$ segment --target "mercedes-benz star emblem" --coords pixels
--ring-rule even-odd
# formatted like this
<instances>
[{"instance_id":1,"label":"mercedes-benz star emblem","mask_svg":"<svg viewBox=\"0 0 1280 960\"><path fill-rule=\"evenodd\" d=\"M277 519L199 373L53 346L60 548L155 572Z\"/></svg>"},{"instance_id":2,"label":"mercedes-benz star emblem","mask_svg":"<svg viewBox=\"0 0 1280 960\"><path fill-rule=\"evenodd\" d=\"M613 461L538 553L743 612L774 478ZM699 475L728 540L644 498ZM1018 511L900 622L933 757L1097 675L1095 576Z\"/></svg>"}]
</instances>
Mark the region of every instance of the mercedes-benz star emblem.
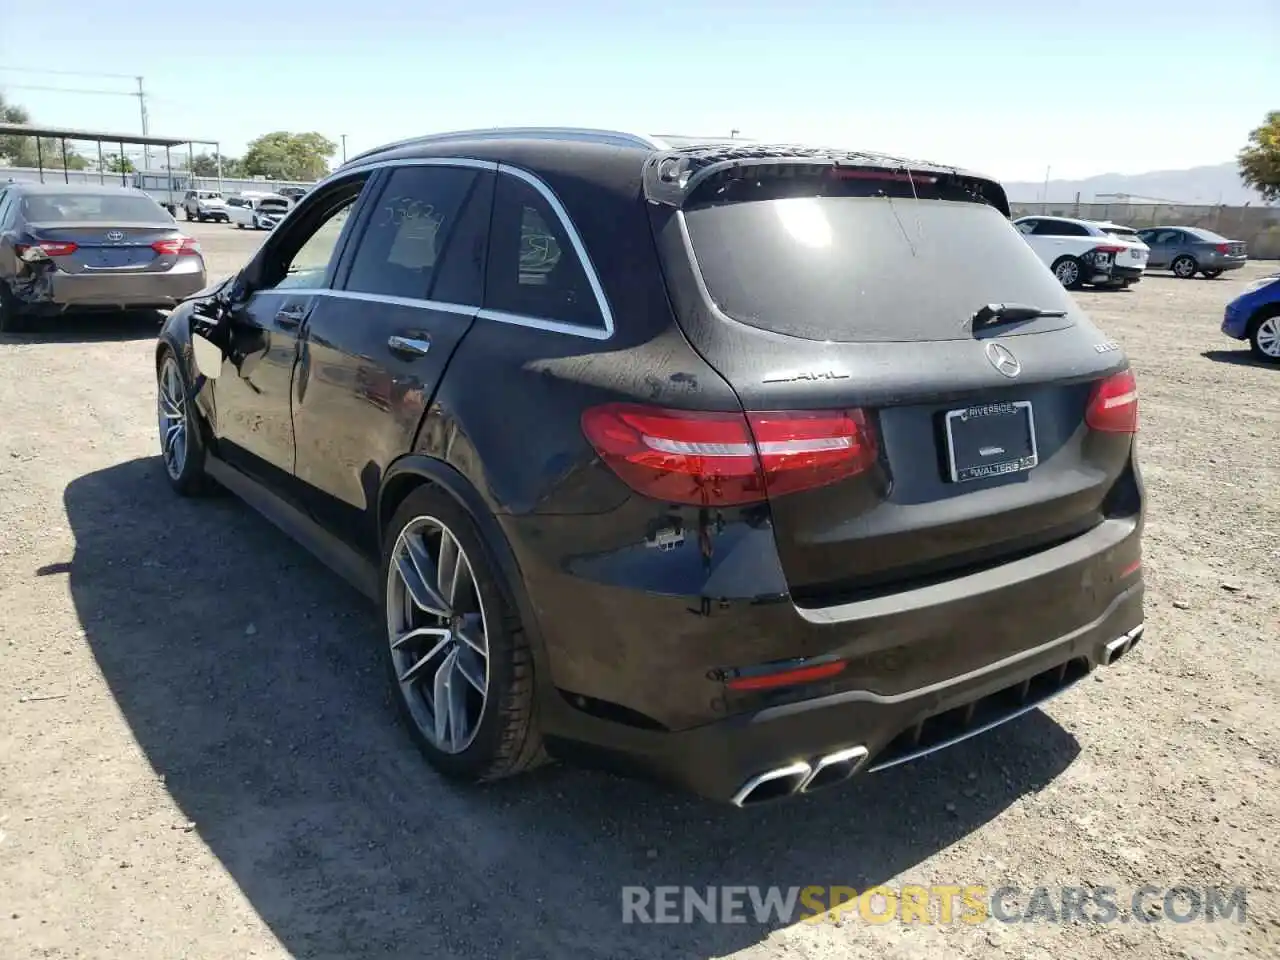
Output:
<instances>
[{"instance_id":1,"label":"mercedes-benz star emblem","mask_svg":"<svg viewBox=\"0 0 1280 960\"><path fill-rule=\"evenodd\" d=\"M985 348L987 358L997 371L1008 378L1015 378L1021 373L1021 364L1007 347L997 342L989 342Z\"/></svg>"},{"instance_id":2,"label":"mercedes-benz star emblem","mask_svg":"<svg viewBox=\"0 0 1280 960\"><path fill-rule=\"evenodd\" d=\"M106 233L106 239L112 242L120 242L124 240L124 232L117 230L113 230Z\"/></svg>"}]
</instances>

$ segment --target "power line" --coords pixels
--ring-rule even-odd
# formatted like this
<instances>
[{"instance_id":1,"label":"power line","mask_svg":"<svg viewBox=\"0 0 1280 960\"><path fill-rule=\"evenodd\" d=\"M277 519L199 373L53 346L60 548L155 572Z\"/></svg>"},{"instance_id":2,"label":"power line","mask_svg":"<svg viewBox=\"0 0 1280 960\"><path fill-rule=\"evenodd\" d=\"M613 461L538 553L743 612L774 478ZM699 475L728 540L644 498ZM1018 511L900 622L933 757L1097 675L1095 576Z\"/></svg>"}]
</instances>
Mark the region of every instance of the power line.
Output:
<instances>
[{"instance_id":1,"label":"power line","mask_svg":"<svg viewBox=\"0 0 1280 960\"><path fill-rule=\"evenodd\" d=\"M6 67L0 66L0 72L10 72L33 73L49 75L93 77L99 77L130 80L136 79L135 75L124 75L111 73L57 70L20 67Z\"/></svg>"},{"instance_id":2,"label":"power line","mask_svg":"<svg viewBox=\"0 0 1280 960\"><path fill-rule=\"evenodd\" d=\"M13 89L35 91L80 94L138 97L139 93L135 92L94 89L58 87L53 87L37 85L15 84L6 83L2 86L7 89Z\"/></svg>"}]
</instances>

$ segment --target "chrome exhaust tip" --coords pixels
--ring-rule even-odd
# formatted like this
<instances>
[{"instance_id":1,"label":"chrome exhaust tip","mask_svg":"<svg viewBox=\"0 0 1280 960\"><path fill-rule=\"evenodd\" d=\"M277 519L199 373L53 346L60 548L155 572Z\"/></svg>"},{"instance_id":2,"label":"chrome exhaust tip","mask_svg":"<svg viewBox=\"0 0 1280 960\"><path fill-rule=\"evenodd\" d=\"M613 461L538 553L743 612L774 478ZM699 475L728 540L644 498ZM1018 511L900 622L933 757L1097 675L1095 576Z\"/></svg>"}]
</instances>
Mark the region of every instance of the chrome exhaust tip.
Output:
<instances>
[{"instance_id":1,"label":"chrome exhaust tip","mask_svg":"<svg viewBox=\"0 0 1280 960\"><path fill-rule=\"evenodd\" d=\"M800 786L800 792L806 793L842 782L853 776L868 759L868 750L863 746L855 746L832 753L819 759L806 779Z\"/></svg>"},{"instance_id":2,"label":"chrome exhaust tip","mask_svg":"<svg viewBox=\"0 0 1280 960\"><path fill-rule=\"evenodd\" d=\"M1102 660L1102 665L1108 666L1116 662L1137 644L1145 631L1145 624L1140 624L1125 634L1107 643L1104 648Z\"/></svg>"},{"instance_id":3,"label":"chrome exhaust tip","mask_svg":"<svg viewBox=\"0 0 1280 960\"><path fill-rule=\"evenodd\" d=\"M810 778L812 771L811 765L802 760L792 764L764 772L749 779L733 797L731 801L734 806L741 807L761 803L791 795Z\"/></svg>"}]
</instances>

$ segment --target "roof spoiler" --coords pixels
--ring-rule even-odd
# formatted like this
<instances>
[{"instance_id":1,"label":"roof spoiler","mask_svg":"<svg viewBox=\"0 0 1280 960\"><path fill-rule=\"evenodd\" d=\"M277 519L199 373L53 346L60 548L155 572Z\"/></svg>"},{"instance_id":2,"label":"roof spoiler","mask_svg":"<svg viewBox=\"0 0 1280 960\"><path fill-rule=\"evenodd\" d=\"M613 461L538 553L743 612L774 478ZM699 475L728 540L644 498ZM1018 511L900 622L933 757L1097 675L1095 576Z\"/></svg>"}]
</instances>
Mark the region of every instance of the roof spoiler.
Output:
<instances>
[{"instance_id":1,"label":"roof spoiler","mask_svg":"<svg viewBox=\"0 0 1280 960\"><path fill-rule=\"evenodd\" d=\"M1007 220L1012 215L1005 189L995 180L960 168L924 161L909 160L871 153L794 146L735 143L710 145L663 151L649 157L644 165L643 182L646 199L651 202L678 208L709 178L724 171L769 166L808 166L818 168L842 167L899 171L909 176L954 178L965 183L978 200L995 207Z\"/></svg>"}]
</instances>

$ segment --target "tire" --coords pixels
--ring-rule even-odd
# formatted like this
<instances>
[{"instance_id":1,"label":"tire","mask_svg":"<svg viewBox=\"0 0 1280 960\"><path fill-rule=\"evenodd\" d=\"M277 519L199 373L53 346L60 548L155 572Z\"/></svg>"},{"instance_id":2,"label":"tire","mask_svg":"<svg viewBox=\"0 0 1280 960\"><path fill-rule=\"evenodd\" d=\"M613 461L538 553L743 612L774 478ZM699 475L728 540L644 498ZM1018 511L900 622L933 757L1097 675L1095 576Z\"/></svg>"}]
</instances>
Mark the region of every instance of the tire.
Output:
<instances>
[{"instance_id":1,"label":"tire","mask_svg":"<svg viewBox=\"0 0 1280 960\"><path fill-rule=\"evenodd\" d=\"M1193 257L1184 254L1177 257L1171 262L1170 268L1174 275L1181 279L1192 279L1199 268L1198 265Z\"/></svg>"},{"instance_id":2,"label":"tire","mask_svg":"<svg viewBox=\"0 0 1280 960\"><path fill-rule=\"evenodd\" d=\"M238 221L236 223L236 228L241 230L244 229L244 224Z\"/></svg>"},{"instance_id":3,"label":"tire","mask_svg":"<svg viewBox=\"0 0 1280 960\"><path fill-rule=\"evenodd\" d=\"M210 493L215 485L205 472L205 445L190 387L174 352L166 346L157 362L157 414L160 437L162 466L171 487L181 496L198 496ZM174 411L166 401L179 393L181 402L176 409L182 414L181 461L170 457L169 431L175 424Z\"/></svg>"},{"instance_id":4,"label":"tire","mask_svg":"<svg viewBox=\"0 0 1280 960\"><path fill-rule=\"evenodd\" d=\"M192 222L194 218L190 211L186 209L185 214L185 218L187 222Z\"/></svg>"},{"instance_id":5,"label":"tire","mask_svg":"<svg viewBox=\"0 0 1280 960\"><path fill-rule=\"evenodd\" d=\"M429 484L415 489L400 506L385 530L381 571L384 629L383 659L398 712L427 761L445 777L467 783L482 783L525 772L547 760L537 725L532 651L515 605L495 572L497 568L471 517L453 498ZM446 616L433 615L414 603L402 567L421 585L415 571L424 570L427 578L455 584L454 596L446 601L437 587L432 600L448 611ZM426 691L444 696L454 709L445 710L447 719L438 721ZM393 646L395 638L422 627L439 632ZM437 572L442 566L455 572L440 579ZM483 668L483 693L477 686Z\"/></svg>"},{"instance_id":6,"label":"tire","mask_svg":"<svg viewBox=\"0 0 1280 960\"><path fill-rule=\"evenodd\" d=\"M1055 261L1052 267L1052 271L1064 288L1074 290L1080 289L1083 285L1083 278L1085 273L1082 263L1074 256L1065 256Z\"/></svg>"},{"instance_id":7,"label":"tire","mask_svg":"<svg viewBox=\"0 0 1280 960\"><path fill-rule=\"evenodd\" d=\"M1250 342L1253 355L1264 362L1280 365L1280 312L1273 312L1258 317L1250 323Z\"/></svg>"},{"instance_id":8,"label":"tire","mask_svg":"<svg viewBox=\"0 0 1280 960\"><path fill-rule=\"evenodd\" d=\"M1206 279L1213 280L1220 276L1224 272L1220 269L1209 269L1200 271Z\"/></svg>"},{"instance_id":9,"label":"tire","mask_svg":"<svg viewBox=\"0 0 1280 960\"><path fill-rule=\"evenodd\" d=\"M0 280L0 333L14 333L28 331L31 327L30 318L20 311L10 291L4 283Z\"/></svg>"}]
</instances>

